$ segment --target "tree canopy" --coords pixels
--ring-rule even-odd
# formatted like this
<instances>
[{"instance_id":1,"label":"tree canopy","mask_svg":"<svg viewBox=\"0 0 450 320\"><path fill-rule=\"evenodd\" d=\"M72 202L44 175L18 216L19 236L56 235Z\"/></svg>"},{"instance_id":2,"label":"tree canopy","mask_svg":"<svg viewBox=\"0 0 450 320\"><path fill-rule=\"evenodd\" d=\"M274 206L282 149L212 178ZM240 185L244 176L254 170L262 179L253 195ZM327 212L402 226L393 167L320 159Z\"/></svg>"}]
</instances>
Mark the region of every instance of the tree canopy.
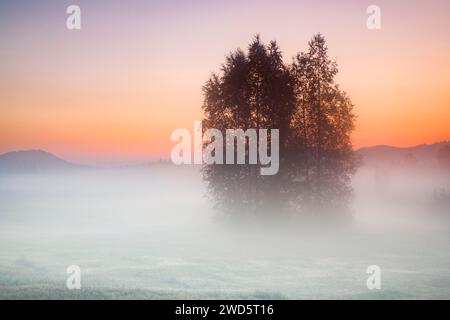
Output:
<instances>
[{"instance_id":1,"label":"tree canopy","mask_svg":"<svg viewBox=\"0 0 450 320\"><path fill-rule=\"evenodd\" d=\"M208 183L208 189L217 207L228 214L235 216L281 215L286 214L321 215L341 216L348 213L348 202L351 195L350 178L358 165L352 149L350 135L354 127L355 116L350 98L334 81L338 71L337 64L329 58L325 38L319 33L311 39L307 50L296 55L290 65L284 62L280 48L274 40L265 45L257 35L248 47L247 53L239 48L227 56L220 73L213 74L204 86L204 109L203 129L214 128L224 132L229 128L279 129L280 170L275 176L262 176L258 174L260 164L223 165L215 164L204 165L204 178Z\"/></svg>"}]
</instances>

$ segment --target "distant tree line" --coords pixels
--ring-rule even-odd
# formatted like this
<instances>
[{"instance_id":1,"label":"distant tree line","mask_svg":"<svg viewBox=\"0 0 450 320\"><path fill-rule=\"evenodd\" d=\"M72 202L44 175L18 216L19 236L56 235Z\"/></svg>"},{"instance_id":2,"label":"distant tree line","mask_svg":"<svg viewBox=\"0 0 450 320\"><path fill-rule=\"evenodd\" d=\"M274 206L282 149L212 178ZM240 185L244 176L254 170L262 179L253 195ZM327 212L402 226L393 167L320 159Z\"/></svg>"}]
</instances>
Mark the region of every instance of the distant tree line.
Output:
<instances>
[{"instance_id":1,"label":"distant tree line","mask_svg":"<svg viewBox=\"0 0 450 320\"><path fill-rule=\"evenodd\" d=\"M350 135L354 127L355 116L352 103L347 95L335 82L335 77L338 72L337 64L329 58L324 37L319 33L311 39L307 50L296 55L290 65L284 62L280 49L274 40L265 46L257 35L248 48L248 52L238 49L227 56L220 73L213 74L204 86L204 109L203 129L215 128L224 132L229 128L279 129L280 167L278 174L271 176L260 176L259 165L225 165L213 164L204 166L203 173L210 194L218 208L229 215L255 217L263 215L276 215L296 214L340 217L349 215L348 206L351 195L350 177L355 172L358 162L352 149Z\"/></svg>"}]
</instances>

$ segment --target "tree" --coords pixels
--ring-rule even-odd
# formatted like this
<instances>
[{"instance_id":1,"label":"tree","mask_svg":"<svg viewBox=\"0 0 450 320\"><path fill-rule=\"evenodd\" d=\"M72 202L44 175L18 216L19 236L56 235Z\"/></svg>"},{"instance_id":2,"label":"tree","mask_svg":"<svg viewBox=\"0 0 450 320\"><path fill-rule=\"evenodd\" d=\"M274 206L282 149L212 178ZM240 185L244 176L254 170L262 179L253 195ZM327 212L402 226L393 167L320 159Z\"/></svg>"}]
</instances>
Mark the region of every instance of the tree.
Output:
<instances>
[{"instance_id":1,"label":"tree","mask_svg":"<svg viewBox=\"0 0 450 320\"><path fill-rule=\"evenodd\" d=\"M272 41L267 46L262 43L258 35L249 46L247 54L238 49L227 57L220 74L213 74L204 86L204 114L203 129L216 128L224 134L226 129L233 128L280 129L280 170L276 176L262 176L258 174L260 165L228 165L211 164L204 167L204 178L208 183L208 188L218 207L231 214L256 216L263 213L300 212L304 213L322 211L327 206L337 207L338 202L344 207L351 193L350 178L356 167L350 137L355 117L352 111L353 106L348 97L334 82L334 77L337 73L337 64L329 59L324 38L319 33L311 41L307 52L298 54L291 65L286 65L283 61L281 52L276 42Z\"/></svg>"},{"instance_id":2,"label":"tree","mask_svg":"<svg viewBox=\"0 0 450 320\"><path fill-rule=\"evenodd\" d=\"M296 183L293 190L299 197L296 202L298 206L306 208L314 212L322 212L335 211L339 208L344 209L351 195L350 178L357 166L357 160L353 153L350 135L354 127L355 116L353 112L353 106L347 94L333 81L338 71L336 62L329 59L327 46L324 37L317 33L309 43L308 52L298 53L291 66L291 72L295 81L296 111L293 118L292 127L293 132L291 144L292 165L295 169Z\"/></svg>"}]
</instances>

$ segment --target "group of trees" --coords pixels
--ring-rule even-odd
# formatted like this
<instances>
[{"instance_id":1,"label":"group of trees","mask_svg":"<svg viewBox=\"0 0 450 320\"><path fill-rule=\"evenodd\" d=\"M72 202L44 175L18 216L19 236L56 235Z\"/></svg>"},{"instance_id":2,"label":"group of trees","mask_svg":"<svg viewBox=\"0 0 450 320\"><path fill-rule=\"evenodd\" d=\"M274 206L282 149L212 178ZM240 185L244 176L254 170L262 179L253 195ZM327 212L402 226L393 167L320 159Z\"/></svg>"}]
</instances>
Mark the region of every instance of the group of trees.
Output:
<instances>
[{"instance_id":1,"label":"group of trees","mask_svg":"<svg viewBox=\"0 0 450 320\"><path fill-rule=\"evenodd\" d=\"M354 124L353 106L349 98L333 80L338 72L336 63L329 58L324 37L318 33L311 40L307 51L299 53L289 65L285 63L277 43L273 41L266 46L257 35L248 48L247 53L239 49L227 56L220 74L213 74L204 86L204 109L203 129L215 128L225 133L225 129L279 129L279 144L280 166L278 174L271 176L260 176L259 165L229 165L211 164L204 167L204 178L208 183L209 191L218 208L229 214L253 216L272 214L298 213L308 215L320 215L345 213L351 193L350 176L356 170L357 162L353 152L350 137Z\"/></svg>"}]
</instances>

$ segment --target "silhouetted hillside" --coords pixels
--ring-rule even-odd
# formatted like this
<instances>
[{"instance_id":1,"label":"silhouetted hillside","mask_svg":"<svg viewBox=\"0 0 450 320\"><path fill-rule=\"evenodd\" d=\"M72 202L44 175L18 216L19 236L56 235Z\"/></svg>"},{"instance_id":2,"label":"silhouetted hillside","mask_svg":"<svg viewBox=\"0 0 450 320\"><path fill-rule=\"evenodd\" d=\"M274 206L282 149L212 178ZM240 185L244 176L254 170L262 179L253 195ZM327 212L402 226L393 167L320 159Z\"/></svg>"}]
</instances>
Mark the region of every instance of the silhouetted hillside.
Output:
<instances>
[{"instance_id":1,"label":"silhouetted hillside","mask_svg":"<svg viewBox=\"0 0 450 320\"><path fill-rule=\"evenodd\" d=\"M355 151L362 156L364 165L383 165L402 164L415 161L419 164L436 164L439 150L445 146L450 146L450 141L444 141L431 144L423 144L412 147L408 147L404 148L382 145L371 147L365 147Z\"/></svg>"},{"instance_id":2,"label":"silhouetted hillside","mask_svg":"<svg viewBox=\"0 0 450 320\"><path fill-rule=\"evenodd\" d=\"M81 166L73 164L59 158L52 154L42 150L27 150L23 151L18 151L5 153L0 155L0 172L4 173L27 172L36 172L56 170L63 170L80 168Z\"/></svg>"},{"instance_id":3,"label":"silhouetted hillside","mask_svg":"<svg viewBox=\"0 0 450 320\"><path fill-rule=\"evenodd\" d=\"M438 152L445 146L450 146L450 141L444 141L431 144L424 144L411 147L402 148L383 145L361 148L356 151L362 158L364 165L382 165L403 164L407 161L416 161L420 164L436 164ZM0 154L0 173L17 172L34 172L88 168L85 166L79 165L68 162L48 152L41 150L26 150L22 151L17 151ZM172 165L171 161L154 161L143 165L126 165L127 168L132 167L161 165Z\"/></svg>"}]
</instances>

